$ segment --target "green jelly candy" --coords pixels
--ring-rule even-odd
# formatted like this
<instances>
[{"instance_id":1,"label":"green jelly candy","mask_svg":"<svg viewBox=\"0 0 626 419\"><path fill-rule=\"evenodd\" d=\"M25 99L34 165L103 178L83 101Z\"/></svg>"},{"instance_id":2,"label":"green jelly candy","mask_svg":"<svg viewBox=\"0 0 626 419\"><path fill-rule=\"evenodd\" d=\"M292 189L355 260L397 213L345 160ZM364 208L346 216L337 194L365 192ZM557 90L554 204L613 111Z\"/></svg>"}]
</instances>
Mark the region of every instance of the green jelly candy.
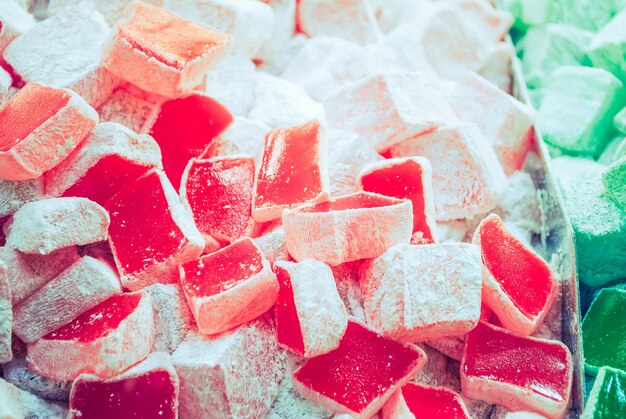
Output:
<instances>
[{"instance_id":1,"label":"green jelly candy","mask_svg":"<svg viewBox=\"0 0 626 419\"><path fill-rule=\"evenodd\" d=\"M523 46L523 56L522 67L527 84L531 87L538 87L543 85L552 71L561 66L568 65L580 65L585 57L587 48L592 39L593 33L571 26L559 24L549 24L549 25L533 27L529 29L525 38L521 41Z\"/></svg>"},{"instance_id":2,"label":"green jelly candy","mask_svg":"<svg viewBox=\"0 0 626 419\"><path fill-rule=\"evenodd\" d=\"M601 290L593 301L582 322L583 355L585 360L585 371L591 375L597 374L599 368L607 366L626 370L626 291L614 288L607 288Z\"/></svg>"},{"instance_id":3,"label":"green jelly candy","mask_svg":"<svg viewBox=\"0 0 626 419\"><path fill-rule=\"evenodd\" d=\"M604 26L611 18L614 15L616 6L614 2L619 0L502 0L502 7L512 13L516 18L516 27L521 28L549 23L562 23L567 24L595 32Z\"/></svg>"},{"instance_id":4,"label":"green jelly candy","mask_svg":"<svg viewBox=\"0 0 626 419\"><path fill-rule=\"evenodd\" d=\"M597 161L602 164L608 165L615 161L620 158L616 158L617 153L620 148L623 147L624 137L620 135L612 138L600 156Z\"/></svg>"},{"instance_id":5,"label":"green jelly candy","mask_svg":"<svg viewBox=\"0 0 626 419\"><path fill-rule=\"evenodd\" d=\"M610 164L604 173L603 180L605 188L607 193L613 200L618 207L623 210L626 210L626 156Z\"/></svg>"},{"instance_id":6,"label":"green jelly candy","mask_svg":"<svg viewBox=\"0 0 626 419\"><path fill-rule=\"evenodd\" d=\"M592 388L583 414L581 419L603 419L626 418L626 373L616 369L608 367L604 367L599 370L598 375Z\"/></svg>"},{"instance_id":7,"label":"green jelly candy","mask_svg":"<svg viewBox=\"0 0 626 419\"><path fill-rule=\"evenodd\" d=\"M587 159L567 157L560 157L553 160L551 165L559 184L564 205L571 222L575 237L578 276L581 282L591 287L599 287L616 280L626 278L626 218L610 197L605 192L602 178L606 166Z\"/></svg>"},{"instance_id":8,"label":"green jelly candy","mask_svg":"<svg viewBox=\"0 0 626 419\"><path fill-rule=\"evenodd\" d=\"M626 134L626 107L624 107L621 111L616 114L613 121L614 123L615 128L619 131L625 134Z\"/></svg>"},{"instance_id":9,"label":"green jelly candy","mask_svg":"<svg viewBox=\"0 0 626 419\"><path fill-rule=\"evenodd\" d=\"M539 111L538 124L546 141L552 145L562 149L568 154L594 157L598 157L606 145L614 131L613 124L613 118L620 108L619 103L622 84L615 76L605 70L596 68L564 66L554 71L548 80Z\"/></svg>"},{"instance_id":10,"label":"green jelly candy","mask_svg":"<svg viewBox=\"0 0 626 419\"><path fill-rule=\"evenodd\" d=\"M626 9L616 16L599 32L596 35L589 46L588 56L593 66L605 69L613 74L623 82L626 82Z\"/></svg>"}]
</instances>

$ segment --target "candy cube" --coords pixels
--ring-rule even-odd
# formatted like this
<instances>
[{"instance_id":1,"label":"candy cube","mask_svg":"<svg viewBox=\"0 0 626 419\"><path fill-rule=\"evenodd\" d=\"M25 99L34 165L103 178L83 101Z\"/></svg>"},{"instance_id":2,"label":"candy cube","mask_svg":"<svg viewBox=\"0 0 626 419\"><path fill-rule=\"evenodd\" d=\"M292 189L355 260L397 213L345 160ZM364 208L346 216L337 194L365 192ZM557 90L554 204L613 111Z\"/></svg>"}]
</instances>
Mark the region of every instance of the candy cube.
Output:
<instances>
[{"instance_id":1,"label":"candy cube","mask_svg":"<svg viewBox=\"0 0 626 419\"><path fill-rule=\"evenodd\" d=\"M291 210L285 210L282 217L286 246L289 253L296 261L312 258L322 261L332 266L360 259L378 257L394 244L409 243L413 228L412 213L412 204L407 200L402 200L364 192L337 197L325 203L309 205Z\"/></svg>"},{"instance_id":2,"label":"candy cube","mask_svg":"<svg viewBox=\"0 0 626 419\"><path fill-rule=\"evenodd\" d=\"M602 367L599 371L590 393L582 418L587 419L605 419L623 417L626 415L626 375L623 371L607 367Z\"/></svg>"},{"instance_id":3,"label":"candy cube","mask_svg":"<svg viewBox=\"0 0 626 419\"><path fill-rule=\"evenodd\" d=\"M624 211L626 211L626 158L622 158L612 163L603 174L603 183L606 190L617 206Z\"/></svg>"},{"instance_id":4,"label":"candy cube","mask_svg":"<svg viewBox=\"0 0 626 419\"><path fill-rule=\"evenodd\" d=\"M624 30L626 26L626 11L621 11L608 22L594 37L588 49L587 53L590 60L594 67L602 68L610 72L624 83L626 83L626 34Z\"/></svg>"},{"instance_id":5,"label":"candy cube","mask_svg":"<svg viewBox=\"0 0 626 419\"><path fill-rule=\"evenodd\" d=\"M113 376L144 359L150 354L154 339L154 327L150 297L140 292L138 293L125 293L109 298L82 314L63 326L46 335L37 341L29 344L27 350L27 361L30 369L43 376L59 380L73 380L81 374L94 374L104 378Z\"/></svg>"},{"instance_id":6,"label":"candy cube","mask_svg":"<svg viewBox=\"0 0 626 419\"><path fill-rule=\"evenodd\" d=\"M306 204L311 204L328 201L330 188L328 173L326 144L318 121L313 120L305 124L288 128L272 130L266 135L263 155L254 190L254 199L252 205L252 215L257 222L265 222L280 218L283 209L296 207Z\"/></svg>"},{"instance_id":7,"label":"candy cube","mask_svg":"<svg viewBox=\"0 0 626 419\"><path fill-rule=\"evenodd\" d=\"M68 418L123 417L157 417L167 419L176 419L178 414L179 379L168 355L161 352L151 354L148 358L116 376L104 379L92 374L81 374L73 383L69 401L70 414Z\"/></svg>"},{"instance_id":8,"label":"candy cube","mask_svg":"<svg viewBox=\"0 0 626 419\"><path fill-rule=\"evenodd\" d=\"M493 148L507 176L521 169L531 146L531 134L536 112L529 106L512 97L481 77L473 73L469 73L460 79L450 93L450 103L460 119L476 124L486 140Z\"/></svg>"},{"instance_id":9,"label":"candy cube","mask_svg":"<svg viewBox=\"0 0 626 419\"><path fill-rule=\"evenodd\" d=\"M429 160L419 157L389 159L365 166L358 176L357 181L362 190L402 199L409 199L413 206L413 240L419 243L432 243L436 240L434 236L435 224L435 207L432 183L432 170Z\"/></svg>"},{"instance_id":10,"label":"candy cube","mask_svg":"<svg viewBox=\"0 0 626 419\"><path fill-rule=\"evenodd\" d=\"M331 269L325 263L310 259L297 263L278 261L274 267L280 287L275 309L275 313L277 332L277 339L280 344L295 353L308 358L318 356L336 349L346 330L348 320L345 308L339 296Z\"/></svg>"},{"instance_id":11,"label":"candy cube","mask_svg":"<svg viewBox=\"0 0 626 419\"><path fill-rule=\"evenodd\" d=\"M162 352L173 353L191 330L195 328L195 323L181 286L177 284L155 284L148 287L144 288L144 292L149 295L152 302L152 306L154 318L155 332L154 351Z\"/></svg>"},{"instance_id":12,"label":"candy cube","mask_svg":"<svg viewBox=\"0 0 626 419\"><path fill-rule=\"evenodd\" d=\"M382 415L383 419L390 419L403 417L412 418L422 418L470 419L470 415L461 397L456 393L444 387L434 387L422 385L414 383L408 383L394 393L384 406L382 410Z\"/></svg>"},{"instance_id":13,"label":"candy cube","mask_svg":"<svg viewBox=\"0 0 626 419\"><path fill-rule=\"evenodd\" d=\"M242 116L246 116L250 111L254 102L255 98L256 76L255 78L256 68L255 63L249 59L238 56L228 55L215 66L208 74L204 90L206 94L223 104L233 115Z\"/></svg>"},{"instance_id":14,"label":"candy cube","mask_svg":"<svg viewBox=\"0 0 626 419\"><path fill-rule=\"evenodd\" d=\"M474 233L473 243L480 247L484 267L483 274L483 298L487 306L495 313L506 328L520 335L531 335L537 330L552 306L559 288L555 277L550 267L539 255L509 232L497 215L493 214L483 220Z\"/></svg>"},{"instance_id":15,"label":"candy cube","mask_svg":"<svg viewBox=\"0 0 626 419\"><path fill-rule=\"evenodd\" d=\"M303 38L302 34L294 36L294 32L296 28L296 16L297 0L266 0L265 3L272 7L274 14L274 23L272 28L272 32L255 57L255 61L259 62L260 68L272 74L280 74L284 68L279 66L274 65L293 39L297 37Z\"/></svg>"},{"instance_id":16,"label":"candy cube","mask_svg":"<svg viewBox=\"0 0 626 419\"><path fill-rule=\"evenodd\" d=\"M481 281L482 269L479 251L474 245L461 243L436 245L398 245L391 248L381 256L364 265L360 273L360 283L363 294L364 305L369 325L387 336L405 342L425 341L442 337L463 335L475 327L479 320L481 308Z\"/></svg>"},{"instance_id":17,"label":"candy cube","mask_svg":"<svg viewBox=\"0 0 626 419\"><path fill-rule=\"evenodd\" d=\"M43 178L41 177L35 179L23 181L12 181L0 179L0 217L4 217L12 214L26 203L36 201L44 198L44 185Z\"/></svg>"},{"instance_id":18,"label":"candy cube","mask_svg":"<svg viewBox=\"0 0 626 419\"><path fill-rule=\"evenodd\" d=\"M356 322L349 321L346 332L337 349L329 353L307 360L293 375L293 387L303 396L337 413L346 413L355 418L368 418L376 413L391 395L415 376L426 362L426 354L416 346L406 346L380 335Z\"/></svg>"},{"instance_id":19,"label":"candy cube","mask_svg":"<svg viewBox=\"0 0 626 419\"><path fill-rule=\"evenodd\" d=\"M595 298L585 316L582 324L583 346L586 373L596 375L600 367L607 366L622 369L626 368L626 359L622 350L626 344L626 328L621 320L626 313L626 291L614 288L608 288L600 291Z\"/></svg>"},{"instance_id":20,"label":"candy cube","mask_svg":"<svg viewBox=\"0 0 626 419\"><path fill-rule=\"evenodd\" d=\"M148 135L139 135L125 127L115 123L102 123L97 125L86 140L59 165L45 174L46 194L53 196L73 196L86 197L103 206L111 197L125 186L133 182L151 168L161 168L161 155L158 144Z\"/></svg>"},{"instance_id":21,"label":"candy cube","mask_svg":"<svg viewBox=\"0 0 626 419\"><path fill-rule=\"evenodd\" d=\"M554 71L548 81L540 109L537 123L543 134L546 142L568 154L578 154L591 157L597 157L602 151L606 145L613 129L612 122L615 115L620 109L618 97L622 84L614 75L602 69L586 67L572 67L564 66Z\"/></svg>"},{"instance_id":22,"label":"candy cube","mask_svg":"<svg viewBox=\"0 0 626 419\"><path fill-rule=\"evenodd\" d=\"M486 142L478 129L472 124L461 123L440 128L424 134L410 138L392 147L390 151L391 157L407 157L422 156L431 162L435 207L436 221L448 221L463 218L471 218L476 215L485 213L494 208L506 185L506 178L494 152Z\"/></svg>"},{"instance_id":23,"label":"candy cube","mask_svg":"<svg viewBox=\"0 0 626 419\"><path fill-rule=\"evenodd\" d=\"M13 356L11 347L13 318L11 296L11 284L6 274L8 267L2 260L0 263L0 363L4 363L10 361Z\"/></svg>"},{"instance_id":24,"label":"candy cube","mask_svg":"<svg viewBox=\"0 0 626 419\"><path fill-rule=\"evenodd\" d=\"M86 256L77 261L53 279L32 294L14 308L14 321L13 332L25 343L33 342L67 323L77 316L92 308L108 298L121 292L119 280L116 274L105 262Z\"/></svg>"},{"instance_id":25,"label":"candy cube","mask_svg":"<svg viewBox=\"0 0 626 419\"><path fill-rule=\"evenodd\" d=\"M251 239L245 238L221 249L198 259L181 265L180 274L182 287L200 332L204 334L217 334L247 322L263 314L273 306L277 298L279 287L276 277L271 270L269 263Z\"/></svg>"},{"instance_id":26,"label":"candy cube","mask_svg":"<svg viewBox=\"0 0 626 419\"><path fill-rule=\"evenodd\" d=\"M279 227L271 231L267 232L264 231L262 235L253 239L254 243L261 251L270 263L272 265L277 261L282 260L287 261L291 260L286 249L284 232L283 228L279 226Z\"/></svg>"},{"instance_id":27,"label":"candy cube","mask_svg":"<svg viewBox=\"0 0 626 419\"><path fill-rule=\"evenodd\" d=\"M54 167L68 155L85 137L97 123L98 117L95 111L78 95L68 90L54 88L30 82L0 108L0 127L2 134L0 138L0 178L11 180L25 180L37 178L44 172Z\"/></svg>"},{"instance_id":28,"label":"candy cube","mask_svg":"<svg viewBox=\"0 0 626 419\"><path fill-rule=\"evenodd\" d=\"M245 118L241 117L235 117L232 124L210 144L201 156L204 159L208 159L221 156L244 155L253 156L256 167L260 166L265 135L270 131L270 127L263 123Z\"/></svg>"},{"instance_id":29,"label":"candy cube","mask_svg":"<svg viewBox=\"0 0 626 419\"><path fill-rule=\"evenodd\" d=\"M134 95L123 89L118 89L101 105L98 111L100 122L114 122L123 125L133 131L138 132L144 132L143 128L148 120L158 109L157 105Z\"/></svg>"},{"instance_id":30,"label":"candy cube","mask_svg":"<svg viewBox=\"0 0 626 419\"><path fill-rule=\"evenodd\" d=\"M278 347L271 322L264 316L230 332L217 336L210 337L194 334L190 334L173 355L172 360L180 380L179 414L181 418L220 417L246 417L253 416L264 417L270 410L286 367L286 357L284 352Z\"/></svg>"},{"instance_id":31,"label":"candy cube","mask_svg":"<svg viewBox=\"0 0 626 419\"><path fill-rule=\"evenodd\" d=\"M212 65L226 53L230 39L227 35L203 25L186 20L166 10L140 2L136 2L126 10L126 17L115 29L114 34L106 48L103 64L107 69L121 78L147 91L156 93L169 98L175 98L184 96L201 83L202 79Z\"/></svg>"},{"instance_id":32,"label":"candy cube","mask_svg":"<svg viewBox=\"0 0 626 419\"><path fill-rule=\"evenodd\" d=\"M456 117L445 97L443 88L437 80L423 74L403 71L392 71L374 75L355 82L327 97L324 103L329 126L340 129L350 130L360 135L379 151L384 151L398 142L455 121Z\"/></svg>"},{"instance_id":33,"label":"candy cube","mask_svg":"<svg viewBox=\"0 0 626 419\"><path fill-rule=\"evenodd\" d=\"M33 82L70 89L76 92L95 108L100 106L120 83L120 79L101 65L101 52L110 30L108 25L100 13L96 11L93 4L82 4L78 3L39 23L26 33L16 39L4 51L3 58L25 82Z\"/></svg>"},{"instance_id":34,"label":"candy cube","mask_svg":"<svg viewBox=\"0 0 626 419\"><path fill-rule=\"evenodd\" d=\"M213 139L223 132L232 121L232 115L219 103L207 96L199 93L195 93L184 98L164 102L161 106L155 120L147 122L147 129L159 145L161 149L164 170L175 189L179 189L182 174L188 162L192 158L200 156ZM181 138L186 140L181 144Z\"/></svg>"},{"instance_id":35,"label":"candy cube","mask_svg":"<svg viewBox=\"0 0 626 419\"><path fill-rule=\"evenodd\" d=\"M4 418L63 418L67 417L67 408L59 404L51 403L28 392L22 390L0 378L0 416Z\"/></svg>"},{"instance_id":36,"label":"candy cube","mask_svg":"<svg viewBox=\"0 0 626 419\"><path fill-rule=\"evenodd\" d=\"M467 335L465 349L461 366L461 380L463 395L490 403L499 404L511 410L526 410L536 412L549 417L563 417L569 405L571 393L573 370L571 355L565 345L560 342L519 336L487 323L482 322Z\"/></svg>"},{"instance_id":37,"label":"candy cube","mask_svg":"<svg viewBox=\"0 0 626 419\"><path fill-rule=\"evenodd\" d=\"M242 156L240 157L220 157L208 160L191 159L183 175L180 193L183 205L187 207L192 214L197 227L204 236L227 242L231 242L245 236L250 236L255 228L255 224L251 214L255 173L254 158Z\"/></svg>"},{"instance_id":38,"label":"candy cube","mask_svg":"<svg viewBox=\"0 0 626 419\"><path fill-rule=\"evenodd\" d=\"M492 47L485 56L481 67L476 72L477 74L496 86L501 90L508 93L512 92L513 86L513 81L511 77L512 62L516 52L515 47L507 42L501 42Z\"/></svg>"},{"instance_id":39,"label":"candy cube","mask_svg":"<svg viewBox=\"0 0 626 419\"><path fill-rule=\"evenodd\" d=\"M173 283L178 281L178 265L196 258L201 254L204 248L204 240L194 224L192 216L182 206L176 193L162 171L154 170L128 185L109 200L105 206L111 217L111 223L109 229L109 241L123 285L130 290L137 290L154 283Z\"/></svg>"},{"instance_id":40,"label":"candy cube","mask_svg":"<svg viewBox=\"0 0 626 419\"><path fill-rule=\"evenodd\" d=\"M23 9L14 0L0 3L0 57L8 45L20 35L30 30L36 23L36 21L32 15Z\"/></svg>"}]
</instances>

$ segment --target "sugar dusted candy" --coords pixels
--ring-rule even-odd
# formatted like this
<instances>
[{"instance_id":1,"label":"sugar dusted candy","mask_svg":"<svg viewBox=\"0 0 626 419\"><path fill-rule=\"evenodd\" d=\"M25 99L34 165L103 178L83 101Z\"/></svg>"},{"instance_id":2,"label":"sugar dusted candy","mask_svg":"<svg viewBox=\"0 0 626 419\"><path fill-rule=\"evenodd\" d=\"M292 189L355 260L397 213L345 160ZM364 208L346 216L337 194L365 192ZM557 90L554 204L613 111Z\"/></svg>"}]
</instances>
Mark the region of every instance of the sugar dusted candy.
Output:
<instances>
[{"instance_id":1,"label":"sugar dusted candy","mask_svg":"<svg viewBox=\"0 0 626 419\"><path fill-rule=\"evenodd\" d=\"M4 363L10 361L13 356L11 347L12 343L12 332L13 320L11 296L11 285L6 272L8 268L4 262L0 262L0 363Z\"/></svg>"},{"instance_id":2,"label":"sugar dusted candy","mask_svg":"<svg viewBox=\"0 0 626 419\"><path fill-rule=\"evenodd\" d=\"M137 1L127 9L125 18L114 30L114 34L107 45L103 64L107 69L121 78L147 91L156 93L169 98L180 97L190 93L192 89L200 84L204 75L214 63L226 53L231 38L216 30L184 19L164 9Z\"/></svg>"},{"instance_id":3,"label":"sugar dusted candy","mask_svg":"<svg viewBox=\"0 0 626 419\"><path fill-rule=\"evenodd\" d=\"M285 352L279 348L275 338L273 325L267 317L263 316L225 334L210 337L191 333L171 357L180 381L179 414L181 418L216 417L265 417L270 410L285 372L286 362Z\"/></svg>"},{"instance_id":4,"label":"sugar dusted candy","mask_svg":"<svg viewBox=\"0 0 626 419\"><path fill-rule=\"evenodd\" d=\"M43 376L59 380L73 380L81 374L94 374L104 378L113 376L142 360L150 354L154 339L154 327L150 297L140 292L120 294L107 299L69 322L27 346L27 361L30 368Z\"/></svg>"},{"instance_id":5,"label":"sugar dusted candy","mask_svg":"<svg viewBox=\"0 0 626 419\"><path fill-rule=\"evenodd\" d=\"M624 211L626 208L626 191L625 187L626 183L625 181L626 177L626 158L622 158L612 163L611 163L603 175L603 183L606 190L609 195L618 207Z\"/></svg>"},{"instance_id":6,"label":"sugar dusted candy","mask_svg":"<svg viewBox=\"0 0 626 419\"><path fill-rule=\"evenodd\" d=\"M8 1L0 3L0 57L7 46L20 35L30 30L36 23L34 17L29 13L23 9L14 1Z\"/></svg>"},{"instance_id":7,"label":"sugar dusted candy","mask_svg":"<svg viewBox=\"0 0 626 419\"><path fill-rule=\"evenodd\" d=\"M263 155L254 190L254 199L252 205L252 215L256 221L264 222L279 218L283 209L327 201L329 197L329 183L327 161L327 151L322 129L318 121L313 120L302 125L273 130L266 135Z\"/></svg>"},{"instance_id":8,"label":"sugar dusted candy","mask_svg":"<svg viewBox=\"0 0 626 419\"><path fill-rule=\"evenodd\" d=\"M55 278L37 290L14 308L14 321L13 332L25 343L33 342L67 323L74 318L114 295L121 293L121 289L118 277L112 269L106 263L90 257L83 257L70 266Z\"/></svg>"},{"instance_id":9,"label":"sugar dusted candy","mask_svg":"<svg viewBox=\"0 0 626 419\"><path fill-rule=\"evenodd\" d=\"M413 227L411 202L365 192L361 192L335 198L329 201L284 211L282 217L286 246L289 253L297 262L309 258L314 258L333 266L360 259L378 257L394 244L409 243Z\"/></svg>"},{"instance_id":10,"label":"sugar dusted candy","mask_svg":"<svg viewBox=\"0 0 626 419\"><path fill-rule=\"evenodd\" d=\"M487 323L482 322L467 335L465 349L461 366L461 379L463 394L469 397L501 405L511 410L528 410L553 418L559 418L564 416L570 401L573 371L572 358L568 349L560 342L519 336Z\"/></svg>"},{"instance_id":11,"label":"sugar dusted candy","mask_svg":"<svg viewBox=\"0 0 626 419\"><path fill-rule=\"evenodd\" d=\"M404 342L424 341L442 337L463 335L477 325L480 316L482 267L478 247L469 244L457 243L453 244L412 245L398 245L391 248L381 256L366 263L360 270L360 281L368 324L385 335Z\"/></svg>"},{"instance_id":12,"label":"sugar dusted candy","mask_svg":"<svg viewBox=\"0 0 626 419\"><path fill-rule=\"evenodd\" d=\"M180 284L155 284L144 288L143 291L150 296L154 316L155 336L153 351L158 352L162 352L173 353L191 331L195 329L196 325Z\"/></svg>"},{"instance_id":13,"label":"sugar dusted candy","mask_svg":"<svg viewBox=\"0 0 626 419\"><path fill-rule=\"evenodd\" d=\"M624 83L626 82L626 58L623 56L626 52L626 34L623 29L626 25L626 11L623 10L618 13L595 35L588 48L587 54L593 66L607 70L613 74Z\"/></svg>"},{"instance_id":14,"label":"sugar dusted candy","mask_svg":"<svg viewBox=\"0 0 626 419\"><path fill-rule=\"evenodd\" d=\"M109 216L103 207L85 198L49 198L26 204L15 213L8 229L7 245L15 248L24 253L44 255L66 247L94 243L107 239L107 231L110 221Z\"/></svg>"},{"instance_id":15,"label":"sugar dusted candy","mask_svg":"<svg viewBox=\"0 0 626 419\"><path fill-rule=\"evenodd\" d=\"M235 117L232 124L213 141L205 150L200 158L208 159L221 156L244 155L254 157L255 167L259 167L261 160L264 140L266 133L270 131L270 127L263 123L242 117Z\"/></svg>"},{"instance_id":16,"label":"sugar dusted candy","mask_svg":"<svg viewBox=\"0 0 626 419\"><path fill-rule=\"evenodd\" d=\"M12 214L17 211L20 207L29 202L35 201L44 198L44 186L43 177L33 179L24 181L13 181L0 179L0 216L4 217Z\"/></svg>"},{"instance_id":17,"label":"sugar dusted candy","mask_svg":"<svg viewBox=\"0 0 626 419\"><path fill-rule=\"evenodd\" d=\"M600 370L591 390L582 418L587 419L606 419L626 416L626 373L620 370L608 367L603 367Z\"/></svg>"},{"instance_id":18,"label":"sugar dusted candy","mask_svg":"<svg viewBox=\"0 0 626 419\"><path fill-rule=\"evenodd\" d=\"M305 397L337 413L346 413L355 418L368 418L377 412L391 395L415 376L426 362L426 354L416 346L405 346L381 335L353 321L349 321L346 332L337 349L326 354L307 360L293 375L293 387Z\"/></svg>"},{"instance_id":19,"label":"sugar dusted candy","mask_svg":"<svg viewBox=\"0 0 626 419\"><path fill-rule=\"evenodd\" d=\"M154 283L172 283L178 281L178 265L197 258L203 252L205 241L195 226L191 214L182 206L176 193L163 172L154 170L128 185L109 200L105 206L111 217L111 224L109 228L109 241L123 285L130 290L137 290Z\"/></svg>"},{"instance_id":20,"label":"sugar dusted candy","mask_svg":"<svg viewBox=\"0 0 626 419\"><path fill-rule=\"evenodd\" d=\"M274 267L280 287L275 309L275 313L278 343L297 354L306 357L314 357L331 351L337 348L346 330L348 320L345 307L339 296L331 269L325 263L310 259L297 263L281 261L275 263ZM325 307L321 311L318 307Z\"/></svg>"},{"instance_id":21,"label":"sugar dusted candy","mask_svg":"<svg viewBox=\"0 0 626 419\"><path fill-rule=\"evenodd\" d=\"M137 134L129 129L117 123L102 123L97 125L87 138L62 162L56 167L45 174L46 194L53 196L71 196L86 197L103 206L111 197L125 186L138 178L153 167L161 168L161 155L158 145L150 136Z\"/></svg>"},{"instance_id":22,"label":"sugar dusted candy","mask_svg":"<svg viewBox=\"0 0 626 419\"><path fill-rule=\"evenodd\" d=\"M204 92L211 97L223 104L233 115L240 116L247 116L251 109L255 100L256 74L256 70L255 63L249 59L238 56L228 55L215 66L207 75L207 79L204 88Z\"/></svg>"},{"instance_id":23,"label":"sugar dusted candy","mask_svg":"<svg viewBox=\"0 0 626 419\"><path fill-rule=\"evenodd\" d=\"M0 108L0 125L2 132L0 139L0 178L8 180L25 180L37 178L44 172L54 167L76 147L96 124L98 120L97 113L78 95L68 90L50 87L35 83L29 83Z\"/></svg>"},{"instance_id":24,"label":"sugar dusted candy","mask_svg":"<svg viewBox=\"0 0 626 419\"><path fill-rule=\"evenodd\" d=\"M120 418L143 417L158 417L166 419L175 419L178 415L178 402L179 384L178 377L168 354L157 351L144 360L118 375L104 379L92 374L81 374L73 383L69 401L70 413L69 418L89 418L112 417Z\"/></svg>"},{"instance_id":25,"label":"sugar dusted candy","mask_svg":"<svg viewBox=\"0 0 626 419\"><path fill-rule=\"evenodd\" d=\"M435 387L422 385L414 383L408 383L394 393L394 394L384 406L382 410L382 417L385 419L391 419L403 417L412 418L425 418L468 419L471 417L462 399L459 395L445 387Z\"/></svg>"},{"instance_id":26,"label":"sugar dusted candy","mask_svg":"<svg viewBox=\"0 0 626 419\"><path fill-rule=\"evenodd\" d=\"M486 305L495 313L506 328L520 335L530 335L536 331L552 306L559 288L555 277L549 265L535 252L509 232L497 215L490 215L482 221L475 232L473 242L481 248L482 261L484 266L483 277L483 297Z\"/></svg>"},{"instance_id":27,"label":"sugar dusted candy","mask_svg":"<svg viewBox=\"0 0 626 419\"><path fill-rule=\"evenodd\" d=\"M0 378L0 416L6 418L14 419L29 418L66 418L68 409L61 404L53 403L38 397L26 391L22 390Z\"/></svg>"}]
</instances>

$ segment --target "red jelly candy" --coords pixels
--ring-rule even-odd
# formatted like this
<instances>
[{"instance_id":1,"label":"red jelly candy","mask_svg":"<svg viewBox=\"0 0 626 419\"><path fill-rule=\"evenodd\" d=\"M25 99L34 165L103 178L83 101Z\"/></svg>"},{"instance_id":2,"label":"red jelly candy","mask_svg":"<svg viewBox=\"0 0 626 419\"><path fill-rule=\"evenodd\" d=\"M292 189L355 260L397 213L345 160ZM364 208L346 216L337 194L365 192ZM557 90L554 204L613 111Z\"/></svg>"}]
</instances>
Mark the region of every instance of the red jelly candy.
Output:
<instances>
[{"instance_id":1,"label":"red jelly candy","mask_svg":"<svg viewBox=\"0 0 626 419\"><path fill-rule=\"evenodd\" d=\"M371 192L402 199L410 199L413 205L413 240L417 243L422 244L435 243L435 207L432 183L432 171L429 161L420 157L389 159L367 165L359 175L357 180L364 191Z\"/></svg>"},{"instance_id":2,"label":"red jelly candy","mask_svg":"<svg viewBox=\"0 0 626 419\"><path fill-rule=\"evenodd\" d=\"M408 383L399 390L395 392L383 408L383 419L405 418L424 419L438 418L443 419L470 419L471 417L461 397L456 393L444 387L434 387L422 385L414 383Z\"/></svg>"},{"instance_id":3,"label":"red jelly candy","mask_svg":"<svg viewBox=\"0 0 626 419\"><path fill-rule=\"evenodd\" d=\"M369 418L379 410L392 393L413 378L426 363L426 354L416 346L406 346L384 337L353 321L349 321L346 332L337 349L331 352L306 361L293 375L293 387L304 396L338 413L347 413L356 418Z\"/></svg>"},{"instance_id":4,"label":"red jelly candy","mask_svg":"<svg viewBox=\"0 0 626 419\"><path fill-rule=\"evenodd\" d=\"M483 301L497 316L507 329L523 335L530 335L536 331L543 321L556 297L558 286L550 267L540 256L509 232L497 215L493 214L483 220L475 232L473 242L481 247L484 270L483 275Z\"/></svg>"},{"instance_id":5,"label":"red jelly candy","mask_svg":"<svg viewBox=\"0 0 626 419\"><path fill-rule=\"evenodd\" d=\"M265 139L264 151L255 189L255 195L252 210L253 217L260 222L264 222L279 218L283 209L290 208L309 203L323 202L329 199L329 185L328 170L326 166L326 157L323 150L320 125L318 121L314 120L302 125L278 129L269 132Z\"/></svg>"},{"instance_id":6,"label":"red jelly candy","mask_svg":"<svg viewBox=\"0 0 626 419\"><path fill-rule=\"evenodd\" d=\"M558 341L552 341L515 335L505 330L481 321L478 326L468 333L461 367L461 381L463 394L471 398L482 400L488 403L501 405L511 410L526 410L536 412L551 418L563 417L569 404L573 373L571 355L565 345Z\"/></svg>"},{"instance_id":7,"label":"red jelly candy","mask_svg":"<svg viewBox=\"0 0 626 419\"><path fill-rule=\"evenodd\" d=\"M178 377L168 355L161 352L151 354L147 359L118 375L104 380L96 375L86 374L81 375L73 382L69 400L70 418L92 419L127 418L156 418L173 419L177 418L179 385Z\"/></svg>"},{"instance_id":8,"label":"red jelly candy","mask_svg":"<svg viewBox=\"0 0 626 419\"><path fill-rule=\"evenodd\" d=\"M171 100L163 103L156 118L149 131L161 148L163 163L163 167L175 189L178 190L181 180L181 176L188 162L192 158L200 156L204 150L212 141L232 123L233 118L229 111L216 101L201 93L194 93L189 96L179 99Z\"/></svg>"},{"instance_id":9,"label":"red jelly candy","mask_svg":"<svg viewBox=\"0 0 626 419\"><path fill-rule=\"evenodd\" d=\"M111 217L111 223L109 229L109 241L123 285L130 290L137 290L154 283L172 283L178 281L178 265L197 258L202 252L204 247L204 240L194 224L192 217L182 206L177 195L163 172L154 170L127 186L109 200L105 206Z\"/></svg>"},{"instance_id":10,"label":"red jelly candy","mask_svg":"<svg viewBox=\"0 0 626 419\"><path fill-rule=\"evenodd\" d=\"M190 209L197 227L205 237L209 236L222 241L231 242L245 236L250 236L254 228L255 224L251 217L251 212L254 178L254 159L250 157L224 157L207 160L191 159L184 172L181 188L181 199L184 205Z\"/></svg>"}]
</instances>

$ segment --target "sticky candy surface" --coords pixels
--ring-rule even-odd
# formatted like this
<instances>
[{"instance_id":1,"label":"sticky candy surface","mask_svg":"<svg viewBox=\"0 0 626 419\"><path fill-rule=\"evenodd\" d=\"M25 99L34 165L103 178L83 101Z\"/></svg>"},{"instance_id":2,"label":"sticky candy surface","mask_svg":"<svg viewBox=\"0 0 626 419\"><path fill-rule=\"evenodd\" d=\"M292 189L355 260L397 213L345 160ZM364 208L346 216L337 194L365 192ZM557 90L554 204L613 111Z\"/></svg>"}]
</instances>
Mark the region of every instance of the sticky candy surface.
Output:
<instances>
[{"instance_id":1,"label":"sticky candy surface","mask_svg":"<svg viewBox=\"0 0 626 419\"><path fill-rule=\"evenodd\" d=\"M411 415L416 419L438 418L453 419L469 419L470 415L467 410L463 401L459 395L452 391L444 387L433 387L417 384L412 382L407 384L397 391L387 403L383 409L383 418L403 417L401 415Z\"/></svg>"},{"instance_id":2,"label":"sticky candy surface","mask_svg":"<svg viewBox=\"0 0 626 419\"><path fill-rule=\"evenodd\" d=\"M622 417L626 414L626 374L620 370L608 367L604 367L599 369L598 375L592 389L582 417L586 419L604 419Z\"/></svg>"}]
</instances>

